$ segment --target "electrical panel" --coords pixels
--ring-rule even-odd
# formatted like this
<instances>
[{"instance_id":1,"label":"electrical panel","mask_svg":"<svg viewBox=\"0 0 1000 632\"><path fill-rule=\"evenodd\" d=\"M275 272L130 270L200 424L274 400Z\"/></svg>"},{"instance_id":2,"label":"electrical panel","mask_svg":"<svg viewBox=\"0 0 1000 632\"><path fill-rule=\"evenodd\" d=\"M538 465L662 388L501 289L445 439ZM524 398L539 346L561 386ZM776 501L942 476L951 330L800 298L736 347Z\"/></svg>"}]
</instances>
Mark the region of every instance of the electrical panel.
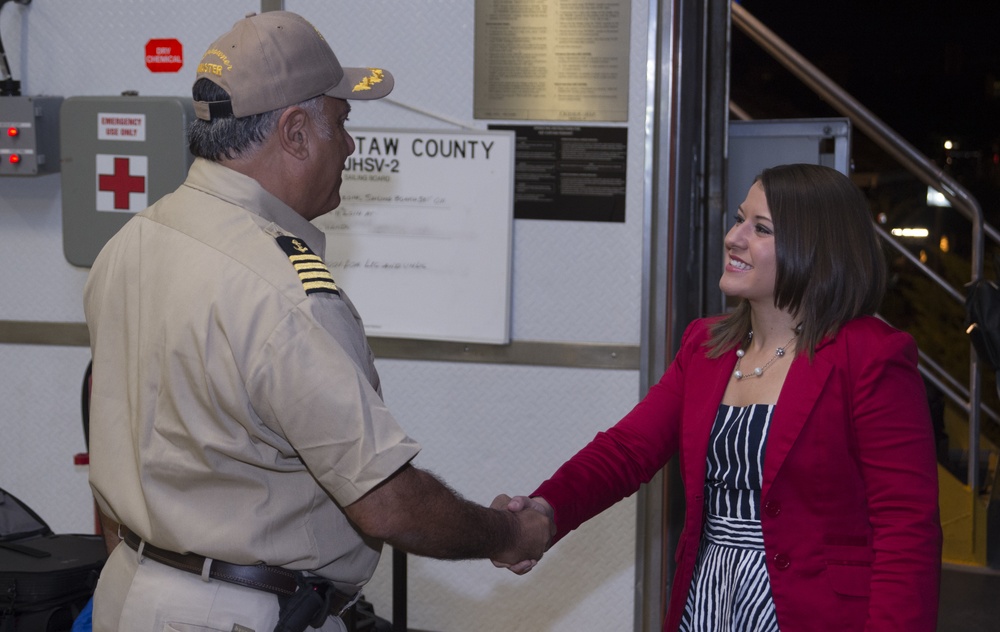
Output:
<instances>
[{"instance_id":1,"label":"electrical panel","mask_svg":"<svg viewBox=\"0 0 1000 632\"><path fill-rule=\"evenodd\" d=\"M32 176L60 171L59 139L59 111L63 98L52 96L1 96L0 101L0 176Z\"/></svg>"},{"instance_id":2,"label":"electrical panel","mask_svg":"<svg viewBox=\"0 0 1000 632\"><path fill-rule=\"evenodd\" d=\"M194 116L191 98L121 96L117 97L71 97L66 99L61 108L63 247L66 259L75 266L89 267L105 244L131 217L178 187L184 180L193 158L188 149L186 128Z\"/></svg>"}]
</instances>

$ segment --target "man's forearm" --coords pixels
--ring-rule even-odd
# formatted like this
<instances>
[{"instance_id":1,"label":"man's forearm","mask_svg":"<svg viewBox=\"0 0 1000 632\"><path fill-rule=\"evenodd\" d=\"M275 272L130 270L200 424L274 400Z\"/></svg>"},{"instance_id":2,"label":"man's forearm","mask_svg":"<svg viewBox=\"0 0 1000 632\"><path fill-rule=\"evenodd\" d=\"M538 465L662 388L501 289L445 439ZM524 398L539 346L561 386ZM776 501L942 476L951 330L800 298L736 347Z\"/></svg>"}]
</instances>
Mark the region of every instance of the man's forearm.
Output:
<instances>
[{"instance_id":1,"label":"man's forearm","mask_svg":"<svg viewBox=\"0 0 1000 632\"><path fill-rule=\"evenodd\" d=\"M539 559L547 542L548 526L545 517L523 515L483 507L462 498L431 474L411 466L406 466L390 479L358 501L346 508L347 515L365 533L385 541L398 549L419 555L444 559L463 559L480 558L509 559L513 562L523 559Z\"/></svg>"}]
</instances>

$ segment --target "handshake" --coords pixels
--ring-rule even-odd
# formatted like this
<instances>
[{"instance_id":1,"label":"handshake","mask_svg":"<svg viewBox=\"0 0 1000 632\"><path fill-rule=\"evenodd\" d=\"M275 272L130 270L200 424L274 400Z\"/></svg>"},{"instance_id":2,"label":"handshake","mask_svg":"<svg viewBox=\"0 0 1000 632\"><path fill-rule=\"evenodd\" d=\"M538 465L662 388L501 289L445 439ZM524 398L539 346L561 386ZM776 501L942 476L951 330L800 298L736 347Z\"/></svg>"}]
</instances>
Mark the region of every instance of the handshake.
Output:
<instances>
[{"instance_id":1,"label":"handshake","mask_svg":"<svg viewBox=\"0 0 1000 632\"><path fill-rule=\"evenodd\" d=\"M511 497L505 494L497 496L491 504L491 509L509 511L516 520L518 525L516 542L491 560L497 568L506 568L518 575L525 574L535 566L549 547L556 532L553 508L541 497L532 498L524 496Z\"/></svg>"}]
</instances>

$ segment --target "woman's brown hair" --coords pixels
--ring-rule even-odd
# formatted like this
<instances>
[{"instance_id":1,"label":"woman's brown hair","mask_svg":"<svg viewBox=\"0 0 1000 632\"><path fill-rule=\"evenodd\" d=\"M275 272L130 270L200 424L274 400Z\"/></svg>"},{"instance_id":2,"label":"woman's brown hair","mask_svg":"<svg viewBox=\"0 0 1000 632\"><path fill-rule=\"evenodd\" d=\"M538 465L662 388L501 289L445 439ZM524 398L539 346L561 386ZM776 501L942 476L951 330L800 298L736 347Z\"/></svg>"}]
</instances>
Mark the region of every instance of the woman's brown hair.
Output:
<instances>
[{"instance_id":1,"label":"woman's brown hair","mask_svg":"<svg viewBox=\"0 0 1000 632\"><path fill-rule=\"evenodd\" d=\"M807 164L790 164L765 169L755 180L761 183L774 226L777 268L774 301L775 306L793 314L800 328L796 352L807 350L811 359L817 345L826 337L835 334L843 324L861 315L875 313L885 293L887 278L886 263L866 196L848 177L829 167ZM751 330L749 302L741 299L734 311L713 324L710 340L706 343L710 357L717 357L744 341Z\"/></svg>"}]
</instances>

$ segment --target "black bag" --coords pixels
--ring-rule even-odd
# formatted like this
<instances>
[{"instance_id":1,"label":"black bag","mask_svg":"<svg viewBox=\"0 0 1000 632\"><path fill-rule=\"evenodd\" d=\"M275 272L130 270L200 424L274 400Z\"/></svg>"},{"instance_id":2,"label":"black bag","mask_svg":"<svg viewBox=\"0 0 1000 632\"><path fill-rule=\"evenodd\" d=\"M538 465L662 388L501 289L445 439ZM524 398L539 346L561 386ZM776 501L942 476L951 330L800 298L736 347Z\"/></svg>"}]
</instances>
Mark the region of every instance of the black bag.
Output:
<instances>
[{"instance_id":1,"label":"black bag","mask_svg":"<svg viewBox=\"0 0 1000 632\"><path fill-rule=\"evenodd\" d=\"M1000 396L1000 289L996 282L981 277L969 284L966 299L966 329L978 357L986 366L994 371L997 392ZM995 268L1000 276L1000 255L993 260Z\"/></svg>"},{"instance_id":2,"label":"black bag","mask_svg":"<svg viewBox=\"0 0 1000 632\"><path fill-rule=\"evenodd\" d=\"M92 595L98 575L107 558L103 537L97 535L53 534L48 525L33 511L12 495L0 488L0 632L69 632L75 619Z\"/></svg>"},{"instance_id":3,"label":"black bag","mask_svg":"<svg viewBox=\"0 0 1000 632\"><path fill-rule=\"evenodd\" d=\"M979 358L995 371L1000 367L1000 289L996 282L984 278L980 278L969 285L966 301L966 330Z\"/></svg>"}]
</instances>

